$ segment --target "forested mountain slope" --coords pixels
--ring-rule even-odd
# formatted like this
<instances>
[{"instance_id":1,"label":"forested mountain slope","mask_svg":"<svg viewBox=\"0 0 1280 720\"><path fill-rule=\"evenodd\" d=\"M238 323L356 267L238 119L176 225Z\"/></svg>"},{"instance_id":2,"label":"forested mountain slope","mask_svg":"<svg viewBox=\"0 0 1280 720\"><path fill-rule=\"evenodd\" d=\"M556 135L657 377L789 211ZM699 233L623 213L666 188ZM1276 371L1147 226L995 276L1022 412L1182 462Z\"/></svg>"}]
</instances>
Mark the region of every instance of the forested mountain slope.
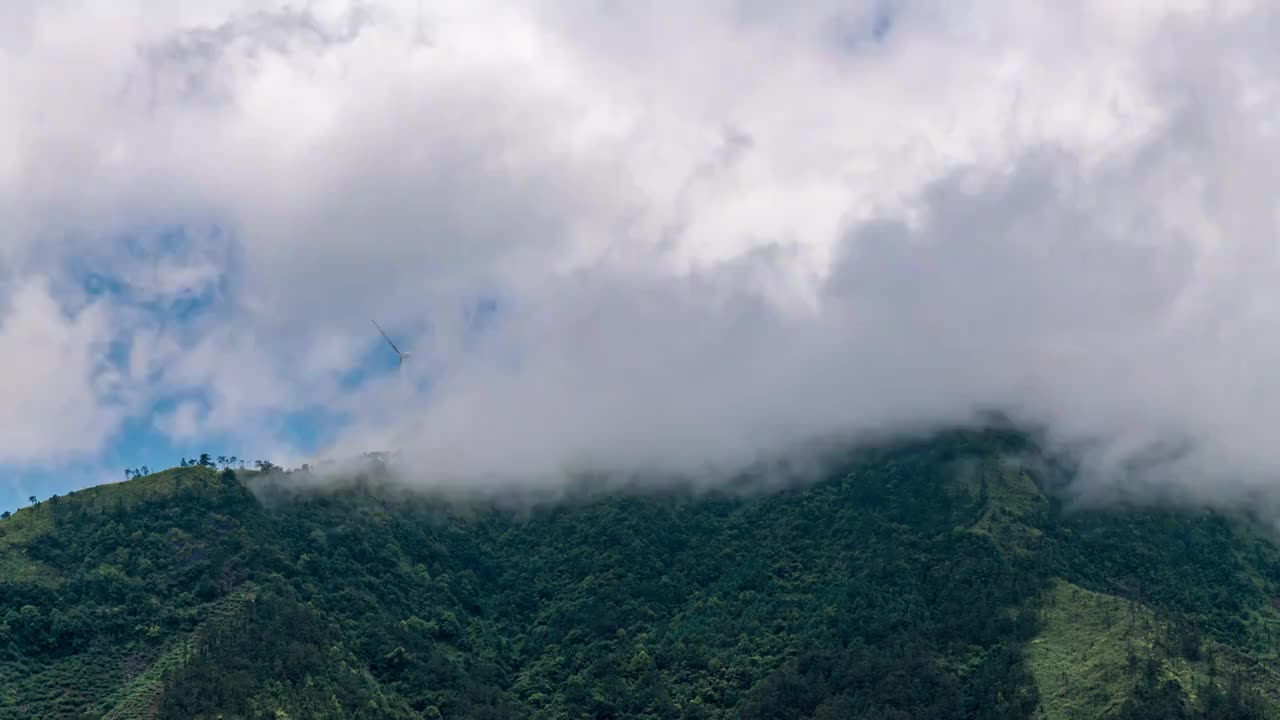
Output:
<instances>
[{"instance_id":1,"label":"forested mountain slope","mask_svg":"<svg viewBox=\"0 0 1280 720\"><path fill-rule=\"evenodd\" d=\"M0 718L1201 718L1280 718L1280 676L1276 672L1280 554L1260 526L1206 512L1065 510L1034 462L1034 448L1018 433L958 432L855 454L832 465L826 478L803 488L741 496L621 491L519 512L394 493L354 481L341 490L292 496L278 492L290 479L181 468L48 500L0 521Z\"/></svg>"}]
</instances>

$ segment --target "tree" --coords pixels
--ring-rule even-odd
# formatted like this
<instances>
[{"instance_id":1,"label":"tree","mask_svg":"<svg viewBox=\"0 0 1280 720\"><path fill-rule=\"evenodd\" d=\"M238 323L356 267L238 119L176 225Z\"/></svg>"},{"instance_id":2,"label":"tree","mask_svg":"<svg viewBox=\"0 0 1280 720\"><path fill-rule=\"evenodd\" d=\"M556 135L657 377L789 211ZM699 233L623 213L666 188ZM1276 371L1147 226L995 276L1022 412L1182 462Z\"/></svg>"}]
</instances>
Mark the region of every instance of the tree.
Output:
<instances>
[{"instance_id":1,"label":"tree","mask_svg":"<svg viewBox=\"0 0 1280 720\"><path fill-rule=\"evenodd\" d=\"M11 517L11 512L6 510L1 513L0 514L0 518L5 519L9 519L7 518Z\"/></svg>"},{"instance_id":2,"label":"tree","mask_svg":"<svg viewBox=\"0 0 1280 720\"><path fill-rule=\"evenodd\" d=\"M36 496L32 495L28 499L31 504L34 505L38 506L39 502Z\"/></svg>"},{"instance_id":3,"label":"tree","mask_svg":"<svg viewBox=\"0 0 1280 720\"><path fill-rule=\"evenodd\" d=\"M224 455L219 455L221 456L217 456L217 464L224 468L228 465L228 457Z\"/></svg>"},{"instance_id":4,"label":"tree","mask_svg":"<svg viewBox=\"0 0 1280 720\"><path fill-rule=\"evenodd\" d=\"M207 453L203 453L199 456L198 465L205 467L213 467L214 465L209 454Z\"/></svg>"}]
</instances>

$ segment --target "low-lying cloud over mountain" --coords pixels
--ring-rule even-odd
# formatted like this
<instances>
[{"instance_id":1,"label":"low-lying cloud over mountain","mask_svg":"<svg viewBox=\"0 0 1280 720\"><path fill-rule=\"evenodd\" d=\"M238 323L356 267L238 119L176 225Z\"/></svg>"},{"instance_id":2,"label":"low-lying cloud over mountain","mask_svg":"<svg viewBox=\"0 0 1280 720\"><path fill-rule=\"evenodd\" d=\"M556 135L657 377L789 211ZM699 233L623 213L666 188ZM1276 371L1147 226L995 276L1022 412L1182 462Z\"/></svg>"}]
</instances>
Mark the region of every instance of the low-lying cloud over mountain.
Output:
<instances>
[{"instance_id":1,"label":"low-lying cloud over mountain","mask_svg":"<svg viewBox=\"0 0 1280 720\"><path fill-rule=\"evenodd\" d=\"M1276 484L1280 297L1276 206L1279 12L1264 2L1031 3L878 1L779 3L417 2L171 3L66 1L0 9L0 76L9 96L0 112L0 407L0 463L19 466L99 461L141 427L179 444L210 439L284 460L373 449L400 449L427 483L545 482L567 469L723 472L795 443L835 435L935 427L999 407L1070 442L1089 440L1097 469L1115 468L1170 440L1185 444L1158 477L1217 493ZM414 354L401 376L387 370L371 316ZM291 424L322 417L322 440L298 441Z\"/></svg>"}]
</instances>

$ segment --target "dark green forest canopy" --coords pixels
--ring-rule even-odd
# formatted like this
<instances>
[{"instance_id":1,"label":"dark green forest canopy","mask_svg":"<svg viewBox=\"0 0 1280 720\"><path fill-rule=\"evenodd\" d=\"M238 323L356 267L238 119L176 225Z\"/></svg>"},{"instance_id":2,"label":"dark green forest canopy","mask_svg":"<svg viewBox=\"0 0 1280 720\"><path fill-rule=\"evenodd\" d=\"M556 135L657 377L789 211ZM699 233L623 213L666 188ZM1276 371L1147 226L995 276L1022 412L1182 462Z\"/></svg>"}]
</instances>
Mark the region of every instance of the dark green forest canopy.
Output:
<instances>
[{"instance_id":1,"label":"dark green forest canopy","mask_svg":"<svg viewBox=\"0 0 1280 720\"><path fill-rule=\"evenodd\" d=\"M0 718L995 718L1070 717L1086 701L1093 717L1273 717L1280 685L1268 668L1276 658L1280 557L1266 532L1242 519L1196 510L1068 510L1033 443L1019 433L964 431L839 455L810 485L766 492L613 491L531 508L504 509L389 491L370 477L321 492L281 493L285 479L187 466L43 502L0 521Z\"/></svg>"}]
</instances>

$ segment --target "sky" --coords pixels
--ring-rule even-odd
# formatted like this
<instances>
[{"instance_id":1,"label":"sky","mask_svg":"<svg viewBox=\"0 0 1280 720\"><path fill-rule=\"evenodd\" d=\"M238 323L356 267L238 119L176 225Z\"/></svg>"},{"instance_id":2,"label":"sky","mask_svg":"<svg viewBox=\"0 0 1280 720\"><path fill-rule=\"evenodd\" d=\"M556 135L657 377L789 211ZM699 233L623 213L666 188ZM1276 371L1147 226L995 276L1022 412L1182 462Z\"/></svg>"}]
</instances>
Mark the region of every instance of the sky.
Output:
<instances>
[{"instance_id":1,"label":"sky","mask_svg":"<svg viewBox=\"0 0 1280 720\"><path fill-rule=\"evenodd\" d=\"M1201 497L1238 501L1280 486L1280 392L1280 264L1277 207L1280 11L1274 3L1224 0L1031 2L896 0L609 2L602 0L314 0L56 0L0 6L0 352L0 508L123 477L126 467L164 468L203 451L294 465L371 450L399 451L410 483L498 489L552 485L582 470L719 477L812 440L929 430L1000 408L1083 454L1087 483L1156 482ZM371 319L414 355L400 371Z\"/></svg>"}]
</instances>

